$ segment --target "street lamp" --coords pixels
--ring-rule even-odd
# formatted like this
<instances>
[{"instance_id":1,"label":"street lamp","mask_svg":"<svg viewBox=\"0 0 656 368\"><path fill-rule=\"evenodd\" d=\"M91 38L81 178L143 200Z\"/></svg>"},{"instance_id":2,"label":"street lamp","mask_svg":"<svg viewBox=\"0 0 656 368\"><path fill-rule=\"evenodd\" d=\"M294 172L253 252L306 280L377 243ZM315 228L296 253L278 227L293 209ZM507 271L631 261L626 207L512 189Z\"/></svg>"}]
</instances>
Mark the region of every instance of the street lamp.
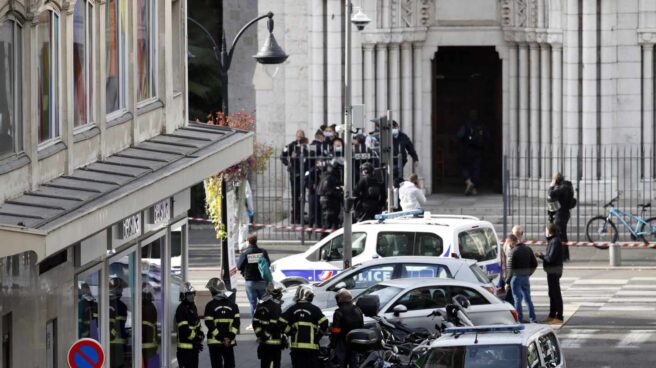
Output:
<instances>
[{"instance_id":1,"label":"street lamp","mask_svg":"<svg viewBox=\"0 0 656 368\"><path fill-rule=\"evenodd\" d=\"M267 28L269 32L267 39L257 54L253 56L258 63L267 65L274 64L281 64L289 57L278 44L273 35L274 24L273 19L274 13L268 12L267 14L254 18L241 28L235 37L229 49L227 48L224 30L222 40L220 51L216 41L205 27L197 21L189 17L187 19L203 31L212 45L214 54L219 70L219 74L221 82L222 102L222 111L224 115L228 115L229 111L228 106L228 71L230 67L235 47L244 32L251 26L262 19L267 18ZM231 288L230 281L228 255L228 241L226 236L222 241L221 257L221 261L223 273L222 277L229 288ZM226 185L225 180L222 182L221 221L227 227L227 220Z\"/></svg>"},{"instance_id":2,"label":"street lamp","mask_svg":"<svg viewBox=\"0 0 656 368\"><path fill-rule=\"evenodd\" d=\"M353 9L352 2L347 0L345 6L345 56L344 97L345 95L344 124L345 163L344 166L344 208L343 239L344 249L343 266L345 270L351 266L352 256L352 215L353 199L351 196L353 187L352 178L352 100L351 86L352 73L351 58L352 54L351 49L351 23L356 26L359 31L363 30L370 21L369 17L364 14L361 8L357 8L357 13L353 15Z\"/></svg>"}]
</instances>

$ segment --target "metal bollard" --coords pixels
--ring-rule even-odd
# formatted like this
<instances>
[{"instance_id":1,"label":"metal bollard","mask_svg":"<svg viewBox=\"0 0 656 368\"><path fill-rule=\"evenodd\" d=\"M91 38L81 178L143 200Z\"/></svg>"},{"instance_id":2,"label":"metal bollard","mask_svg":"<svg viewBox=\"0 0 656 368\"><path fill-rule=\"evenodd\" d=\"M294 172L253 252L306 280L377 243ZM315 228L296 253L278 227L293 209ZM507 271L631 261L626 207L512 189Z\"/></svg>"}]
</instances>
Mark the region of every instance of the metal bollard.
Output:
<instances>
[{"instance_id":1,"label":"metal bollard","mask_svg":"<svg viewBox=\"0 0 656 368\"><path fill-rule=\"evenodd\" d=\"M621 248L622 247L617 244L614 243L609 245L609 258L610 266L615 267L621 266Z\"/></svg>"}]
</instances>

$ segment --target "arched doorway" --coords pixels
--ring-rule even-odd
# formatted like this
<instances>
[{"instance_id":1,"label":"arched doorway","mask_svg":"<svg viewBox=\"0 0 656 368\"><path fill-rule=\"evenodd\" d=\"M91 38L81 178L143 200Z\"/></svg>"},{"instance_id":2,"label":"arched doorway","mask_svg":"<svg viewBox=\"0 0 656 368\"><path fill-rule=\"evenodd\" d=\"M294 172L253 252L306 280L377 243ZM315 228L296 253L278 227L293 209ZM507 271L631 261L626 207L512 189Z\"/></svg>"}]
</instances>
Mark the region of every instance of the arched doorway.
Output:
<instances>
[{"instance_id":1,"label":"arched doorway","mask_svg":"<svg viewBox=\"0 0 656 368\"><path fill-rule=\"evenodd\" d=\"M482 155L479 191L500 193L502 184L502 63L494 47L444 47L440 46L433 61L432 139L433 175L433 187L435 192L446 192L463 193L464 183L461 172L460 157L460 149L462 145L457 138L457 132L467 118L470 110L476 110L480 121L486 130L488 138Z\"/></svg>"}]
</instances>

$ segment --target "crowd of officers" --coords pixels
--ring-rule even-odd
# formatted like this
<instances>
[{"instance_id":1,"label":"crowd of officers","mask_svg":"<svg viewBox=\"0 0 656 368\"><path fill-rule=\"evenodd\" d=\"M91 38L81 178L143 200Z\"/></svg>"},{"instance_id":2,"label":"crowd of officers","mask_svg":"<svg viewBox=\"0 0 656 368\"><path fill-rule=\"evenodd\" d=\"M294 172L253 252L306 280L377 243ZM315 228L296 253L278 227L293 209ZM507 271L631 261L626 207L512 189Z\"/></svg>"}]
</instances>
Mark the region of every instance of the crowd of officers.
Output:
<instances>
[{"instance_id":1,"label":"crowd of officers","mask_svg":"<svg viewBox=\"0 0 656 368\"><path fill-rule=\"evenodd\" d=\"M294 298L294 304L282 313L282 288L269 282L266 295L258 303L253 320L253 327L258 343L257 355L262 368L279 368L281 364L281 355L283 350L289 348L293 368L320 368L320 339L330 331L329 355L323 356L331 360L339 367L354 366L355 355L349 350L345 340L346 334L352 330L363 326L363 313L353 304L351 292L343 288L336 295L338 307L333 317L333 322L329 329L328 320L319 307L312 304L314 293L310 285L299 285ZM199 363L199 352L203 350L203 344L205 340L209 350L212 368L222 367L235 368L234 348L240 325L240 313L238 307L230 296L223 281L217 278L211 278L207 285L212 295L212 299L205 307L204 320L207 330L207 336L202 332L200 319L195 303L195 290L188 282L183 285L180 294L180 303L175 314L178 340L177 347L177 358L180 368L197 368Z\"/></svg>"},{"instance_id":2,"label":"crowd of officers","mask_svg":"<svg viewBox=\"0 0 656 368\"><path fill-rule=\"evenodd\" d=\"M344 192L343 194L344 144L335 129L336 125L324 125L315 132L314 139L310 143L303 130L296 131L295 140L284 147L281 159L289 174L291 201L290 223L332 229L340 228L343 218ZM351 195L355 201L355 220L360 221L370 219L385 208L387 201L387 187L385 181L385 170L381 165L380 143L378 142L380 135L377 128L368 134L357 133L352 137L354 190ZM418 165L419 159L410 138L400 130L398 123L394 121L392 125L393 147L393 177L397 188L403 174L403 168L406 164L409 156L414 160L414 166ZM304 203L308 203L309 219L304 221Z\"/></svg>"}]
</instances>

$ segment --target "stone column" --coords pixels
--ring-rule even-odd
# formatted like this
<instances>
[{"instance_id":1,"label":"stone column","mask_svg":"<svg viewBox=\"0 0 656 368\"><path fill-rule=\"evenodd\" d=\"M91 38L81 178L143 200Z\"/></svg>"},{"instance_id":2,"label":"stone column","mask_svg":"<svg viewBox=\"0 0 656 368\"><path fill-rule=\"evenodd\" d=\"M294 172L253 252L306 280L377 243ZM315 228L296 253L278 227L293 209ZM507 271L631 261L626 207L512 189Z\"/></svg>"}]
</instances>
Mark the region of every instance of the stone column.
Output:
<instances>
[{"instance_id":1,"label":"stone column","mask_svg":"<svg viewBox=\"0 0 656 368\"><path fill-rule=\"evenodd\" d=\"M425 123L432 127L432 122L430 121L424 122L422 117L423 109L423 94L422 87L423 71L422 66L424 56L421 43L416 43L413 45L414 61L414 66L413 70L414 80L414 94L412 99L414 102L414 112L411 135L409 132L408 134L417 149L419 135L416 133L418 132L426 131L422 128L422 123ZM427 101L426 106L432 106ZM430 65L430 57L428 61ZM420 165L422 164L420 160Z\"/></svg>"},{"instance_id":2,"label":"stone column","mask_svg":"<svg viewBox=\"0 0 656 368\"><path fill-rule=\"evenodd\" d=\"M654 86L653 59L654 43L646 43L642 44L643 64L642 80L643 92L643 106L642 110L643 120L643 129L644 148L646 153L653 152L654 146ZM652 165L648 164L644 164L645 172L645 178L652 178ZM645 160L650 164L652 160Z\"/></svg>"},{"instance_id":3,"label":"stone column","mask_svg":"<svg viewBox=\"0 0 656 368\"><path fill-rule=\"evenodd\" d=\"M311 99L310 103L309 126L318 126L324 123L325 104L324 87L324 67L323 22L323 0L312 0L312 9L310 43L311 70L310 71L310 89Z\"/></svg>"},{"instance_id":4,"label":"stone column","mask_svg":"<svg viewBox=\"0 0 656 368\"><path fill-rule=\"evenodd\" d=\"M400 81L400 64L399 43L390 43L389 46L388 56L389 60L389 87L388 92L390 108L392 112L392 118L400 123L402 122L400 113L401 109L400 92L401 94Z\"/></svg>"},{"instance_id":5,"label":"stone column","mask_svg":"<svg viewBox=\"0 0 656 368\"><path fill-rule=\"evenodd\" d=\"M383 116L388 108L388 94L387 81L388 77L387 58L387 44L377 44L376 49L376 60L377 64L376 75L376 80L377 84L376 89L376 106L377 116Z\"/></svg>"},{"instance_id":6,"label":"stone column","mask_svg":"<svg viewBox=\"0 0 656 368\"><path fill-rule=\"evenodd\" d=\"M541 44L540 47L541 56L540 69L541 82L540 109L541 133L541 153L542 151L541 162L542 170L541 172L542 178L548 178L552 170L551 166L551 162L547 160L553 154L551 132L551 92L550 75L551 69L550 48L548 44Z\"/></svg>"},{"instance_id":7,"label":"stone column","mask_svg":"<svg viewBox=\"0 0 656 368\"><path fill-rule=\"evenodd\" d=\"M401 120L403 130L409 137L413 137L413 106L412 102L413 98L413 71L412 48L412 44L407 42L401 44L401 64L402 76L401 99Z\"/></svg>"},{"instance_id":8,"label":"stone column","mask_svg":"<svg viewBox=\"0 0 656 368\"><path fill-rule=\"evenodd\" d=\"M509 47L508 57L509 71L509 117L509 130L510 143L505 147L509 147L515 152L519 142L518 109L518 100L517 102L518 94L517 86L518 78L518 53L516 44L511 44Z\"/></svg>"},{"instance_id":9,"label":"stone column","mask_svg":"<svg viewBox=\"0 0 656 368\"><path fill-rule=\"evenodd\" d=\"M328 56L326 65L327 69L327 113L328 124L340 124L342 121L343 110L342 109L342 95L343 89L342 66L343 41L342 38L342 10L341 1L327 1L327 50Z\"/></svg>"},{"instance_id":10,"label":"stone column","mask_svg":"<svg viewBox=\"0 0 656 368\"><path fill-rule=\"evenodd\" d=\"M376 94L375 87L375 69L373 51L374 53L374 44L363 44L364 54L364 59L363 63L364 75L364 101L366 112L366 117L367 121L376 117L376 113L375 98Z\"/></svg>"},{"instance_id":11,"label":"stone column","mask_svg":"<svg viewBox=\"0 0 656 368\"><path fill-rule=\"evenodd\" d=\"M528 176L528 163L529 131L529 79L528 71L529 73L528 44L520 44L519 47L519 129L519 145L520 150L519 175L523 177Z\"/></svg>"},{"instance_id":12,"label":"stone column","mask_svg":"<svg viewBox=\"0 0 656 368\"><path fill-rule=\"evenodd\" d=\"M531 43L529 47L530 51L530 119L529 125L530 135L530 142L529 149L531 159L530 166L530 175L533 179L539 177L540 159L539 161L540 150L540 83L540 60L539 45L536 43Z\"/></svg>"},{"instance_id":13,"label":"stone column","mask_svg":"<svg viewBox=\"0 0 656 368\"><path fill-rule=\"evenodd\" d=\"M551 79L552 87L552 99L551 126L552 130L551 134L552 144L555 148L553 151L552 171L559 171L564 170L560 164L560 159L562 152L563 143L562 112L562 102L563 98L562 79L562 44L552 44L551 47L552 51L551 56L552 60L551 64L552 68L552 75Z\"/></svg>"}]
</instances>

